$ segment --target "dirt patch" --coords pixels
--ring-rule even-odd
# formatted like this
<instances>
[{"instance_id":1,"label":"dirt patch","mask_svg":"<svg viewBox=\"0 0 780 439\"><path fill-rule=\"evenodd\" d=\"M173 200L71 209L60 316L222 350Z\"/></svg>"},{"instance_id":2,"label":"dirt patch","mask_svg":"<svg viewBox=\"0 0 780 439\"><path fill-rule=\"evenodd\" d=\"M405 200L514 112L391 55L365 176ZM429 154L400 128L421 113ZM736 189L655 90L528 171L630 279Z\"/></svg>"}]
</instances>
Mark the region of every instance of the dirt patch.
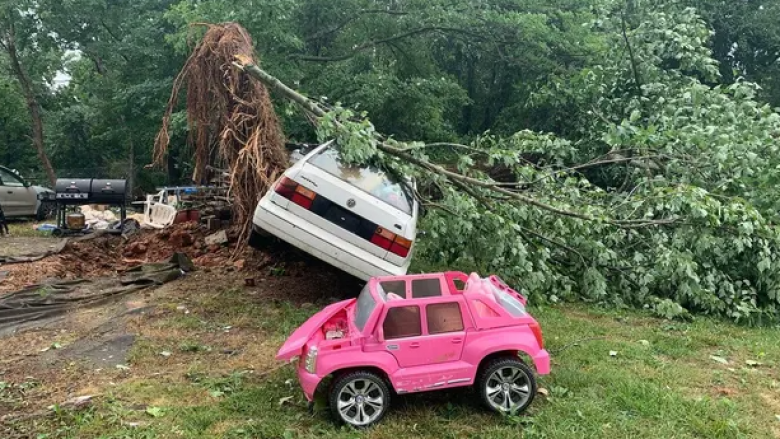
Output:
<instances>
[{"instance_id":1,"label":"dirt patch","mask_svg":"<svg viewBox=\"0 0 780 439\"><path fill-rule=\"evenodd\" d=\"M3 275L0 279L0 293L18 290L48 280L66 280L97 277L114 274L144 263L164 261L168 259L175 253L184 253L192 259L197 267L230 267L248 270L257 270L274 263L276 259L268 254L247 249L237 252L237 232L228 232L228 242L224 245L206 245L206 237L210 234L197 223L184 223L159 231L144 230L128 237L122 237L114 235L100 235L91 239L69 241L61 253L34 262L0 266ZM31 239L36 242L35 238L13 238L21 243ZM54 241L44 240L50 244Z\"/></svg>"},{"instance_id":2,"label":"dirt patch","mask_svg":"<svg viewBox=\"0 0 780 439\"><path fill-rule=\"evenodd\" d=\"M161 405L159 386L169 384L187 395L168 395L174 405L188 398L197 403L214 399L201 384L193 383L193 374L211 379L244 371L251 376L260 376L278 366L274 356L284 338L275 320L293 311L301 319L322 305L346 297L355 297L363 286L361 282L298 250L283 244L271 244L266 251L237 250L238 233L227 231L228 243L211 245L206 244L208 232L195 223L178 225L162 231L142 231L126 238L108 235L82 241L70 241L61 253L35 262L7 265L0 269L8 272L5 279L0 281L0 292L16 291L48 279L67 280L119 275L130 267L169 259L175 253L184 253L192 259L198 270L161 287L128 294L98 306L75 309L44 324L37 324L0 338L6 355L0 361L0 380L15 390L0 395L0 418L35 412L78 396L103 394L121 389L135 402ZM266 314L259 319L247 312L247 308ZM0 420L0 437L6 431ZM294 309L305 306L304 313ZM21 243L32 238L18 238Z\"/></svg>"},{"instance_id":3,"label":"dirt patch","mask_svg":"<svg viewBox=\"0 0 780 439\"><path fill-rule=\"evenodd\" d=\"M77 396L101 394L135 382L176 383L185 387L189 385L193 371L208 377L227 375L241 370L256 375L278 366L274 356L284 336L275 333L274 312L269 310L266 326L260 325L244 312L244 303L262 310L283 299L286 306L297 307L304 305L314 313L320 305L344 296L356 296L361 286L352 278L322 263L289 250L269 259L268 254L259 252L247 260L244 271L232 267L204 267L162 287L124 296L121 301L72 311L59 320L25 330L0 339L7 354L0 362L0 380L25 390L7 402L0 402L0 418L9 414L30 413ZM159 405L159 390L150 389L147 400L141 397L140 402ZM100 250L103 244L95 242L88 251L83 244L78 246L82 252ZM197 390L192 398L210 398L207 390ZM218 257L229 258L230 247L215 253ZM247 276L257 280L254 287L246 287ZM157 232L139 238L156 240ZM224 308L235 310L226 314L218 312ZM88 268L90 261L82 261L83 267ZM71 250L67 257L78 254Z\"/></svg>"}]
</instances>

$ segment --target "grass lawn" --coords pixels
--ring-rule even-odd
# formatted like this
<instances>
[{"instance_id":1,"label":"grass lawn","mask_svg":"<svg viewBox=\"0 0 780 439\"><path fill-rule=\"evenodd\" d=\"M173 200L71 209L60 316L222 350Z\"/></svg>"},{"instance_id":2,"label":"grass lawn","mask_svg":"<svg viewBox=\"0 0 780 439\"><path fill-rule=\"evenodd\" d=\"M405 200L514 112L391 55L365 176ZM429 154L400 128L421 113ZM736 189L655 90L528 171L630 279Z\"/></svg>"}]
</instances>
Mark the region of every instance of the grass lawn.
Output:
<instances>
[{"instance_id":1,"label":"grass lawn","mask_svg":"<svg viewBox=\"0 0 780 439\"><path fill-rule=\"evenodd\" d=\"M40 438L369 438L381 439L432 438L761 438L780 437L779 331L775 329L750 329L704 319L689 323L671 323L633 312L619 312L569 305L533 309L545 332L547 347L553 354L553 372L539 383L550 395L539 395L525 416L504 418L485 411L469 389L396 397L388 417L376 428L362 432L335 426L324 407L310 416L291 367L263 374L274 367L273 354L291 330L321 305L293 306L283 301L263 302L234 289L190 300L188 314L174 311L176 303L169 304L171 312L141 322L140 340L133 349L129 365L134 375L103 390L92 408L79 412L62 411L56 418L41 421L36 428ZM227 347L242 349L254 358L252 366L233 359Z\"/></svg>"},{"instance_id":2,"label":"grass lawn","mask_svg":"<svg viewBox=\"0 0 780 439\"><path fill-rule=\"evenodd\" d=\"M49 233L45 233L39 232L33 229L35 222L15 220L10 220L8 224L10 234L14 237L47 237L51 235Z\"/></svg>"}]
</instances>

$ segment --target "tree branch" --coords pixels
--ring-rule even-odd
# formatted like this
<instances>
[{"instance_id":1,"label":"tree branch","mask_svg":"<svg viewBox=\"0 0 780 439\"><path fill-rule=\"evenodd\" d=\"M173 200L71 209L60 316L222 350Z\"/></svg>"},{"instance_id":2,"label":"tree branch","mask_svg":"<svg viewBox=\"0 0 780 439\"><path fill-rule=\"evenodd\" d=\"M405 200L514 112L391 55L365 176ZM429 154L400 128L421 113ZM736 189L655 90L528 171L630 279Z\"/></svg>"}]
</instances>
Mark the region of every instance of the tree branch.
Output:
<instances>
[{"instance_id":1,"label":"tree branch","mask_svg":"<svg viewBox=\"0 0 780 439\"><path fill-rule=\"evenodd\" d=\"M101 25L111 38L117 43L122 43L122 40L116 36L110 28L111 27L107 26L105 22L101 18L100 23ZM117 54L121 57L127 62L129 63L130 61L127 56L122 53L118 51L117 50Z\"/></svg>"},{"instance_id":2,"label":"tree branch","mask_svg":"<svg viewBox=\"0 0 780 439\"><path fill-rule=\"evenodd\" d=\"M430 26L416 29L391 36L383 39L371 41L354 47L352 51L341 55L331 56L316 56L300 54L291 56L292 58L304 61L317 62L334 62L346 60L355 56L361 52L375 47L384 44L421 34L439 31L448 32L468 33L466 30L436 26Z\"/></svg>"},{"instance_id":3,"label":"tree branch","mask_svg":"<svg viewBox=\"0 0 780 439\"><path fill-rule=\"evenodd\" d=\"M309 42L337 32L356 20L365 15L374 14L382 14L400 16L408 15L407 12L382 9L371 9L369 10L363 10L341 22L340 24L330 28L321 30L311 35L305 37L305 41Z\"/></svg>"},{"instance_id":4,"label":"tree branch","mask_svg":"<svg viewBox=\"0 0 780 439\"><path fill-rule=\"evenodd\" d=\"M642 96L642 82L634 52L627 35L627 27L625 15L625 10L621 10L621 27L622 35L629 53L630 61L632 68L633 73L638 96Z\"/></svg>"},{"instance_id":5,"label":"tree branch","mask_svg":"<svg viewBox=\"0 0 780 439\"><path fill-rule=\"evenodd\" d=\"M377 137L377 149L387 154L446 178L460 187L469 186L484 188L496 193L502 194L509 198L557 215L581 220L598 222L599 221L625 228L638 228L647 226L666 225L673 224L677 220L620 220L600 219L590 215L559 208L520 193L511 191L498 185L494 182L485 181L463 175L459 173L450 171L439 165L415 157L406 150L395 147L380 137ZM327 113L311 100L288 87L276 78L251 63L251 59L244 57L236 57L240 61L233 64L251 76L281 93L287 98L298 104L305 110L318 117L324 117Z\"/></svg>"}]
</instances>

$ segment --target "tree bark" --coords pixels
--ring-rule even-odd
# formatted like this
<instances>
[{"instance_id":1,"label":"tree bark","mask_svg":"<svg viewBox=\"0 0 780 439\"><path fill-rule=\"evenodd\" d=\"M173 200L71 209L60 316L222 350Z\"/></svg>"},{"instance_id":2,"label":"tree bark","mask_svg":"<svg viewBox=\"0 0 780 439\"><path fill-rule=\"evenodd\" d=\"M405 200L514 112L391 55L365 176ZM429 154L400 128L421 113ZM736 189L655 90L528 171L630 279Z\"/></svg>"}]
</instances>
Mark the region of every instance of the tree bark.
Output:
<instances>
[{"instance_id":1,"label":"tree bark","mask_svg":"<svg viewBox=\"0 0 780 439\"><path fill-rule=\"evenodd\" d=\"M11 62L11 66L14 73L21 86L22 91L25 98L30 116L32 120L32 139L42 165L52 186L56 183L56 174L45 151L44 144L44 139L43 122L41 114L41 108L34 91L32 83L21 64L15 43L14 25L12 22L9 27L8 38L4 46Z\"/></svg>"}]
</instances>

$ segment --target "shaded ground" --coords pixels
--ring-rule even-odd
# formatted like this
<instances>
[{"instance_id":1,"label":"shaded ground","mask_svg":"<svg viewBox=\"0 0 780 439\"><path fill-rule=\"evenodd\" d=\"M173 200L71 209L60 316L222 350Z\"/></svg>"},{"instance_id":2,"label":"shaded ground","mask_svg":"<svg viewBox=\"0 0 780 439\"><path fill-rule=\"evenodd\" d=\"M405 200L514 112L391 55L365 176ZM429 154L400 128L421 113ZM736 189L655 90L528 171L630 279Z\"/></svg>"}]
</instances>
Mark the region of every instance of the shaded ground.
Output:
<instances>
[{"instance_id":1,"label":"shaded ground","mask_svg":"<svg viewBox=\"0 0 780 439\"><path fill-rule=\"evenodd\" d=\"M353 279L293 253L272 260L259 269L215 268L207 267L176 282L98 308L82 309L53 324L2 339L4 353L0 366L0 437L95 438L395 438L580 438L603 437L662 438L780 438L780 354L778 329L750 329L704 319L689 323L672 323L632 312L605 311L590 307L566 305L531 309L542 324L553 359L553 374L540 381L548 396L539 395L527 417L501 418L485 412L469 389L395 398L390 414L380 426L365 433L337 428L322 407L310 417L291 368L278 365L272 357L292 329L326 304L357 292ZM81 410L46 411L47 406L85 395L94 395L92 406ZM247 276L256 280L254 288L245 285Z\"/></svg>"}]
</instances>

